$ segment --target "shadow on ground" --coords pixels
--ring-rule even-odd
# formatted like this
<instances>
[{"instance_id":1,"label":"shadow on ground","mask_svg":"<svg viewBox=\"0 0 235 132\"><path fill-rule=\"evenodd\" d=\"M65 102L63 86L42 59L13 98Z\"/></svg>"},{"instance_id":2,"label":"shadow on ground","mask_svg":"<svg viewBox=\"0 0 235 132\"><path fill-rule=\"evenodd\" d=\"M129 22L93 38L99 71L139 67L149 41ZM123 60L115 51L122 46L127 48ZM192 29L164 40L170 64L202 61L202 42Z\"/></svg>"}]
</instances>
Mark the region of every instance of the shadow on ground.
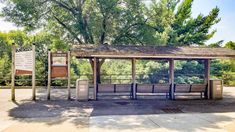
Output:
<instances>
[{"instance_id":1,"label":"shadow on ground","mask_svg":"<svg viewBox=\"0 0 235 132\"><path fill-rule=\"evenodd\" d=\"M138 119L140 118L126 119L124 116L113 118L116 115L126 115L130 116L139 115L139 116L146 115L154 115L153 119L154 118L158 118L157 114L161 114L165 115L170 114L180 115L179 119L174 118L170 118L166 116L160 116L164 118L158 121L160 122L163 121L173 125L176 121L182 125L187 124L184 115L181 113L216 113L235 112L235 97L226 92L223 100L203 100L195 99L191 100L185 99L173 100L175 101L164 99L141 99L137 100L121 99L100 99L96 101L81 102L73 100L70 101L66 100L66 91L57 90L57 92L53 90L55 96L53 96L51 101L44 100L45 96L44 92L40 91L37 101L23 100L14 102L18 106L13 108L8 111L10 117L11 117L15 120L19 120L24 122L43 122L49 125L60 124L68 120L76 125L83 123L87 125L89 124L89 117L96 118L100 117L103 127L108 128L115 128L115 124L119 125L120 120L126 124L121 128L130 127L140 128L143 126L140 124L145 124L147 120ZM216 123L216 119L219 119L223 121L230 121L234 119L223 115L214 115L212 122ZM201 127L196 125L197 127L193 128L195 125L191 127L191 130L204 130L204 126ZM216 124L211 123L206 127L217 128ZM178 130L174 125L170 126L169 124L169 129ZM133 124L132 120L137 120L138 124ZM107 117L102 120L104 115L108 115L111 117ZM52 118L48 122L43 119ZM203 119L203 116L199 117ZM153 127L156 127L156 123Z\"/></svg>"},{"instance_id":2,"label":"shadow on ground","mask_svg":"<svg viewBox=\"0 0 235 132\"><path fill-rule=\"evenodd\" d=\"M37 101L32 101L28 99L21 100L17 102L18 107L15 107L8 111L11 117L22 118L48 117L59 117L63 116L67 117L76 116L84 116L88 117L90 116L113 115L140 115L155 114L178 113L212 113L231 112L235 112L235 97L230 92L225 92L223 100L217 100L193 99L183 99L171 100L163 98L153 99L137 99L139 100L122 99L126 97L119 99L117 99L102 97L97 101L80 102L75 100L74 101L75 95L72 95L72 100L68 102L66 94L67 94L66 89L57 89L52 92L52 96L50 101L46 100L45 89L43 89L36 91L38 92Z\"/></svg>"}]
</instances>

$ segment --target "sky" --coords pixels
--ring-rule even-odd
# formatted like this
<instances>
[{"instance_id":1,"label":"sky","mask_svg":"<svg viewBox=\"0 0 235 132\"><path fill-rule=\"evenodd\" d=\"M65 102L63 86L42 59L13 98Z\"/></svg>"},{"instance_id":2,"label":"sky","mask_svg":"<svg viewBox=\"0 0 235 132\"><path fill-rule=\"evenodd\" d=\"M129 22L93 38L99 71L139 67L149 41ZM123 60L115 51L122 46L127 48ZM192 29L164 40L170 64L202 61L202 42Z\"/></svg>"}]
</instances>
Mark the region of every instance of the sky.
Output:
<instances>
[{"instance_id":1,"label":"sky","mask_svg":"<svg viewBox=\"0 0 235 132\"><path fill-rule=\"evenodd\" d=\"M217 31L215 35L210 40L206 42L208 44L220 41L220 40L224 40L224 44L225 43L229 41L235 41L235 0L194 0L192 7L192 16L195 17L199 14L201 13L205 15L207 15L215 6L219 7L220 11L219 17L221 18L221 21L217 24L212 27L212 29L216 29ZM13 24L9 22L4 21L4 19L2 18L0 18L0 31L2 31L6 32L11 30L20 29ZM0 11L4 5L0 3ZM152 0L146 0L146 2L150 2Z\"/></svg>"},{"instance_id":2,"label":"sky","mask_svg":"<svg viewBox=\"0 0 235 132\"><path fill-rule=\"evenodd\" d=\"M201 13L207 15L215 6L219 7L220 11L219 16L221 19L221 21L219 23L212 27L212 28L217 30L216 34L206 43L211 43L216 42L222 40L224 40L225 43L229 41L235 41L235 0L194 0L194 2L192 8L192 15L195 17L199 14Z\"/></svg>"}]
</instances>

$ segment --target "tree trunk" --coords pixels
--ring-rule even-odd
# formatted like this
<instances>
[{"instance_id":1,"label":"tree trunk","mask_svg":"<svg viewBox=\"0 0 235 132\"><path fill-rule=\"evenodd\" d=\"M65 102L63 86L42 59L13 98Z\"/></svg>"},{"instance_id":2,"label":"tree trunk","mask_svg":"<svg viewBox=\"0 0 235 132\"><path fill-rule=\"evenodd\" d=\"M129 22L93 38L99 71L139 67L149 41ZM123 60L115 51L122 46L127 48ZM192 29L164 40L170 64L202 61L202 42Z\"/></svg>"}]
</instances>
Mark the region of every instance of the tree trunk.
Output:
<instances>
[{"instance_id":1,"label":"tree trunk","mask_svg":"<svg viewBox=\"0 0 235 132\"><path fill-rule=\"evenodd\" d=\"M101 76L100 78L101 68L102 65L105 61L105 59L97 59L97 83L101 83ZM94 62L92 59L89 59L89 61L91 65L93 73L94 75L94 68L93 70Z\"/></svg>"}]
</instances>

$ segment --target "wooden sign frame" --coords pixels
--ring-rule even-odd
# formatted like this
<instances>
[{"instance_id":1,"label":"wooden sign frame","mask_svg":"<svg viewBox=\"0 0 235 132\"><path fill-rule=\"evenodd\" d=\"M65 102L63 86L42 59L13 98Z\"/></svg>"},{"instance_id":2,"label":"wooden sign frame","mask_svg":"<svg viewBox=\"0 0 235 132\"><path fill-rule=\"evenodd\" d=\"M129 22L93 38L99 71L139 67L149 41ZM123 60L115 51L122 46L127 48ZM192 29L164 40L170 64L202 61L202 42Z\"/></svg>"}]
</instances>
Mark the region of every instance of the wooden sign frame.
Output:
<instances>
[{"instance_id":1,"label":"wooden sign frame","mask_svg":"<svg viewBox=\"0 0 235 132\"><path fill-rule=\"evenodd\" d=\"M58 52L60 51L52 53L51 54L51 76L52 78L63 77L68 77L68 54L63 52Z\"/></svg>"},{"instance_id":2,"label":"wooden sign frame","mask_svg":"<svg viewBox=\"0 0 235 132\"><path fill-rule=\"evenodd\" d=\"M36 100L36 92L35 83L36 85L35 80L35 68L36 64L35 59L36 55L35 54L35 44L32 45L32 71L17 69L16 68L16 48L15 43L12 43L12 70L11 87L11 100L14 101L15 101L15 76L18 75L32 75L32 99L35 100Z\"/></svg>"},{"instance_id":3,"label":"wooden sign frame","mask_svg":"<svg viewBox=\"0 0 235 132\"><path fill-rule=\"evenodd\" d=\"M51 79L54 78L67 78L68 80L68 99L69 101L71 97L70 86L71 83L70 78L70 51L66 52L57 51L52 53L49 49L48 54L48 78L47 95L47 99L50 100L51 84ZM60 57L65 57L65 61L63 58ZM55 59L53 57L59 57ZM52 64L55 63L57 64Z\"/></svg>"},{"instance_id":4,"label":"wooden sign frame","mask_svg":"<svg viewBox=\"0 0 235 132\"><path fill-rule=\"evenodd\" d=\"M15 72L16 70L16 75L32 75L32 71L20 70L16 69Z\"/></svg>"},{"instance_id":5,"label":"wooden sign frame","mask_svg":"<svg viewBox=\"0 0 235 132\"><path fill-rule=\"evenodd\" d=\"M16 69L15 74L18 75L32 75L33 73L34 62L33 62L34 60L33 59L35 58L33 54L34 54L35 50L34 52L32 47L32 50L28 51L29 50L18 51L20 52L15 52L15 59L14 57L15 65L15 71Z\"/></svg>"}]
</instances>

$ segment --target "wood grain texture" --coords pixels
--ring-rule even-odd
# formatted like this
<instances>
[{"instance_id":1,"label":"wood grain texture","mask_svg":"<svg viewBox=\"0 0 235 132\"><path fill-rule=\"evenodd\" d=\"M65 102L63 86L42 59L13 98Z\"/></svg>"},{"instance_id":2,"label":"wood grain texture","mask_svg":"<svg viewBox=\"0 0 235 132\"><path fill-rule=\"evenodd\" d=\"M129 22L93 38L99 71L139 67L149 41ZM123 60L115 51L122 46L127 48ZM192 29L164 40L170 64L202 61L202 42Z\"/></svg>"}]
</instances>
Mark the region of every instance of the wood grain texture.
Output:
<instances>
[{"instance_id":1,"label":"wood grain texture","mask_svg":"<svg viewBox=\"0 0 235 132\"><path fill-rule=\"evenodd\" d=\"M71 52L72 56L74 56L84 58L94 57L113 58L172 58L191 59L189 58L197 59L218 58L235 58L235 51L231 49L223 48L217 48L193 46L184 47L162 46L150 46L122 45L101 45L87 44L85 45L77 45L72 47Z\"/></svg>"}]
</instances>

